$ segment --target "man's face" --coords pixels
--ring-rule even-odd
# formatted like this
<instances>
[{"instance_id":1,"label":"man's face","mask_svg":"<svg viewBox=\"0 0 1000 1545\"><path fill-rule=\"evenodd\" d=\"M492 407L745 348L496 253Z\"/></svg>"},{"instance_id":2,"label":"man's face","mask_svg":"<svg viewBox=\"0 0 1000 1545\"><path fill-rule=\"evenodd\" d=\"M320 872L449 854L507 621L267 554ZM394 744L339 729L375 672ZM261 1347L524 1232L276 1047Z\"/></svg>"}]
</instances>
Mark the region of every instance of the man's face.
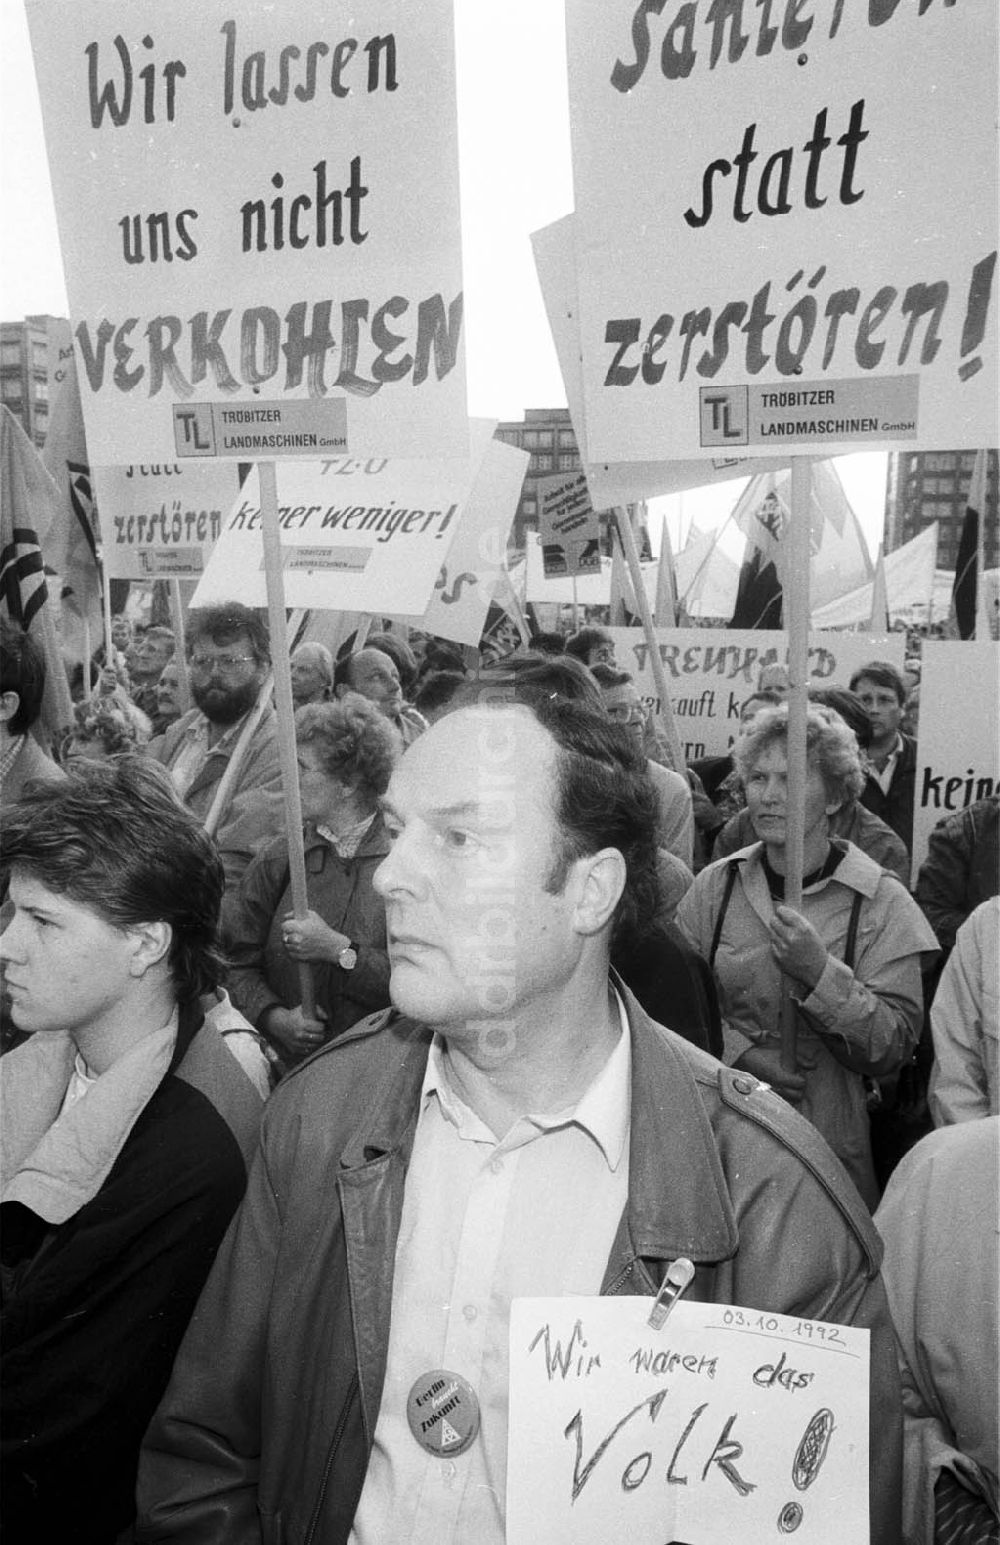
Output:
<instances>
[{"instance_id":1,"label":"man's face","mask_svg":"<svg viewBox=\"0 0 1000 1545\"><path fill-rule=\"evenodd\" d=\"M402 690L397 667L390 657L378 650L368 649L359 652L351 664L349 688L375 703L386 717L392 719L398 716L402 706Z\"/></svg>"},{"instance_id":2,"label":"man's face","mask_svg":"<svg viewBox=\"0 0 1000 1545\"><path fill-rule=\"evenodd\" d=\"M375 889L385 899L393 1002L404 1012L464 1042L473 1037L482 1053L499 1058L517 1053L512 1038L516 1018L570 978L580 946L572 925L571 884L556 895L546 889L558 841L554 805L555 743L525 709L462 709L437 722L409 749L394 772L386 800L387 825L394 845L374 876Z\"/></svg>"},{"instance_id":3,"label":"man's face","mask_svg":"<svg viewBox=\"0 0 1000 1545\"><path fill-rule=\"evenodd\" d=\"M898 731L904 710L893 688L875 683L870 678L861 677L857 681L854 689L871 722L874 744L884 744L893 739Z\"/></svg>"},{"instance_id":4,"label":"man's face","mask_svg":"<svg viewBox=\"0 0 1000 1545\"><path fill-rule=\"evenodd\" d=\"M156 686L156 699L158 712L162 715L180 715L179 673L177 664L171 663L164 667Z\"/></svg>"},{"instance_id":5,"label":"man's face","mask_svg":"<svg viewBox=\"0 0 1000 1545\"><path fill-rule=\"evenodd\" d=\"M134 654L133 674L146 678L157 678L173 655L174 647L171 640L146 636L137 645Z\"/></svg>"},{"instance_id":6,"label":"man's face","mask_svg":"<svg viewBox=\"0 0 1000 1545\"><path fill-rule=\"evenodd\" d=\"M8 893L16 911L0 939L0 953L14 1024L29 1033L61 1031L78 1032L99 1027L117 1013L133 979L131 968L134 946L130 933L109 924L84 905L48 889L29 874L14 868Z\"/></svg>"},{"instance_id":7,"label":"man's face","mask_svg":"<svg viewBox=\"0 0 1000 1545\"><path fill-rule=\"evenodd\" d=\"M192 697L197 706L211 722L222 725L234 724L253 707L267 672L267 666L255 658L250 637L242 631L220 644L206 638L199 638L193 645L190 664Z\"/></svg>"},{"instance_id":8,"label":"man's face","mask_svg":"<svg viewBox=\"0 0 1000 1545\"><path fill-rule=\"evenodd\" d=\"M602 697L605 709L611 719L627 729L635 742L641 747L646 719L646 711L634 683L629 682L616 687L602 688Z\"/></svg>"},{"instance_id":9,"label":"man's face","mask_svg":"<svg viewBox=\"0 0 1000 1545\"><path fill-rule=\"evenodd\" d=\"M309 653L297 650L290 663L290 672L293 704L297 708L309 703L323 701L328 697L329 679L321 664Z\"/></svg>"},{"instance_id":10,"label":"man's face","mask_svg":"<svg viewBox=\"0 0 1000 1545\"><path fill-rule=\"evenodd\" d=\"M121 617L114 617L111 624L111 639L114 647L124 652L132 641L132 631L131 626L127 620Z\"/></svg>"},{"instance_id":11,"label":"man's face","mask_svg":"<svg viewBox=\"0 0 1000 1545\"><path fill-rule=\"evenodd\" d=\"M599 663L614 667L616 666L615 644L609 640L600 643L591 649L588 654L587 665L591 667Z\"/></svg>"}]
</instances>

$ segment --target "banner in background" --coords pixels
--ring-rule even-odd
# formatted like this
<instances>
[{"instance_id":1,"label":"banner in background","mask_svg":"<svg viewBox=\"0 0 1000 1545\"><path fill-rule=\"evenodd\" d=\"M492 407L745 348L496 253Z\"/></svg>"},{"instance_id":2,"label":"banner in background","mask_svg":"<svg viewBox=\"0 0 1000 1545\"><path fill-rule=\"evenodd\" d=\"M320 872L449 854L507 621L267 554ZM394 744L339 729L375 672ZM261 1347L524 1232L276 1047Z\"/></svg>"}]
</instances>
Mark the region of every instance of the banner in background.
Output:
<instances>
[{"instance_id":1,"label":"banner in background","mask_svg":"<svg viewBox=\"0 0 1000 1545\"><path fill-rule=\"evenodd\" d=\"M492 422L477 420L470 423L471 458L444 461L341 457L319 462L278 463L277 483L286 603L289 607L339 609L382 615L423 615L468 505L483 458L491 442ZM264 606L266 596L257 471L243 485L192 600L194 607L235 599L252 606Z\"/></svg>"},{"instance_id":2,"label":"banner in background","mask_svg":"<svg viewBox=\"0 0 1000 1545\"><path fill-rule=\"evenodd\" d=\"M678 731L686 760L727 754L738 733L741 706L757 687L762 666L788 660L788 633L781 631L712 629L657 629L660 652ZM824 631L809 635L810 682L815 686L847 686L855 668L874 659L889 661L902 670L906 635L897 633L882 636ZM630 672L644 701L654 713L659 711L659 701L643 630L611 628L619 668Z\"/></svg>"},{"instance_id":3,"label":"banner in background","mask_svg":"<svg viewBox=\"0 0 1000 1545\"><path fill-rule=\"evenodd\" d=\"M995 444L997 397L997 8L993 0L964 0L962 5L816 0L808 5L650 4L626 0L568 0L567 27L581 340L589 457L598 460L673 458L981 446Z\"/></svg>"},{"instance_id":4,"label":"banner in background","mask_svg":"<svg viewBox=\"0 0 1000 1545\"><path fill-rule=\"evenodd\" d=\"M938 821L989 795L1000 792L1000 645L992 642L924 640L922 650L917 767L914 804L913 876L926 857L929 834Z\"/></svg>"},{"instance_id":5,"label":"banner in background","mask_svg":"<svg viewBox=\"0 0 1000 1545\"><path fill-rule=\"evenodd\" d=\"M530 454L492 438L487 447L452 544L436 580L431 600L422 616L403 619L411 626L438 637L475 648L479 645L493 601L503 601L509 593L509 577L506 573L507 540L521 492Z\"/></svg>"},{"instance_id":6,"label":"banner in background","mask_svg":"<svg viewBox=\"0 0 1000 1545\"><path fill-rule=\"evenodd\" d=\"M103 559L110 577L131 579L200 578L240 488L237 467L232 463L174 463L93 468L101 526Z\"/></svg>"},{"instance_id":7,"label":"banner in background","mask_svg":"<svg viewBox=\"0 0 1000 1545\"><path fill-rule=\"evenodd\" d=\"M214 0L165 7L156 0L30 0L27 4L92 462L102 465L169 463L206 445L205 428L213 414L235 460L302 453L301 436L315 435L313 455L463 456L467 453L453 26L451 0L388 0L372 12L341 5Z\"/></svg>"}]
</instances>

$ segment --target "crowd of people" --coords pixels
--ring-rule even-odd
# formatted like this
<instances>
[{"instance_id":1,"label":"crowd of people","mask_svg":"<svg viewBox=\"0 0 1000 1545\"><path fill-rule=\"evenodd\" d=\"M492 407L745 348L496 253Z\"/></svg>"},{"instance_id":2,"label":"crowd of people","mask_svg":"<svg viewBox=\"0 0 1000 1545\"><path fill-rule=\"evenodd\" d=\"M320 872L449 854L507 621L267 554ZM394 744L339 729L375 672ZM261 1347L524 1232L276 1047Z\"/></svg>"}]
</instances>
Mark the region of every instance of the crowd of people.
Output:
<instances>
[{"instance_id":1,"label":"crowd of people","mask_svg":"<svg viewBox=\"0 0 1000 1545\"><path fill-rule=\"evenodd\" d=\"M301 642L290 654L307 906L294 907L268 629L260 614L235 603L190 612L183 651L168 628L116 626L60 745L41 744L44 660L30 636L4 619L0 657L3 943L2 1059L3 1523L8 1541L310 1541L379 1545L424 1537L496 1545L504 1540L509 1308L514 1296L657 1294L678 1258L693 1264L688 1297L861 1327L870 1331L870 1521L878 1545L984 1545L997 1539L997 1141L1000 1118L1000 795L941 821L922 865L912 866L916 741L905 729L919 675L878 659L809 694L801 904L788 905L789 676L771 667L745 699L731 752L678 767L603 627L547 636L488 666L448 643L386 629L335 657L321 641ZM448 1446L412 1416L438 1376L458 1393Z\"/></svg>"}]
</instances>

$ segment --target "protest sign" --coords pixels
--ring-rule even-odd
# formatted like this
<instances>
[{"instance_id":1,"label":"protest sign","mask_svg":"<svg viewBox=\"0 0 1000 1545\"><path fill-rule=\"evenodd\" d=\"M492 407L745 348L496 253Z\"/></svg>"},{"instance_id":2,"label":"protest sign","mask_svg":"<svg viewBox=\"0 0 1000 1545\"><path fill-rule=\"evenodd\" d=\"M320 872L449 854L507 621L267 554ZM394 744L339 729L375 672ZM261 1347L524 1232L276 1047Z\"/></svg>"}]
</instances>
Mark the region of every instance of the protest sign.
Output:
<instances>
[{"instance_id":1,"label":"protest sign","mask_svg":"<svg viewBox=\"0 0 1000 1545\"><path fill-rule=\"evenodd\" d=\"M279 463L277 480L285 596L290 607L340 609L384 615L423 615L464 514L483 456L490 442L490 422L476 420L470 432L471 457L460 460L401 459L338 457L319 462ZM192 602L196 607L232 599L260 607L266 596L257 472L252 472L229 515Z\"/></svg>"},{"instance_id":2,"label":"protest sign","mask_svg":"<svg viewBox=\"0 0 1000 1545\"><path fill-rule=\"evenodd\" d=\"M1000 645L993 642L924 640L922 649L912 865L914 879L927 853L928 836L937 822L1000 790Z\"/></svg>"},{"instance_id":3,"label":"protest sign","mask_svg":"<svg viewBox=\"0 0 1000 1545\"><path fill-rule=\"evenodd\" d=\"M708 460L669 461L657 460L637 462L620 457L612 464L590 460L584 409L584 383L581 351L574 215L569 215L531 235L535 263L546 311L564 382L571 419L591 493L598 510L660 495L732 480L760 471L788 467L788 456L752 459L721 453Z\"/></svg>"},{"instance_id":4,"label":"protest sign","mask_svg":"<svg viewBox=\"0 0 1000 1545\"><path fill-rule=\"evenodd\" d=\"M493 599L509 580L504 578L508 534L518 503L530 454L495 439L490 439L452 544L434 584L432 597L422 616L401 619L437 637L474 647L479 646Z\"/></svg>"},{"instance_id":5,"label":"protest sign","mask_svg":"<svg viewBox=\"0 0 1000 1545\"><path fill-rule=\"evenodd\" d=\"M193 453L249 460L262 455L464 455L466 429L452 5L449 0L386 0L366 24L350 6L196 0L165 6L154 0L29 0L28 8L92 462L162 464Z\"/></svg>"},{"instance_id":6,"label":"protest sign","mask_svg":"<svg viewBox=\"0 0 1000 1545\"><path fill-rule=\"evenodd\" d=\"M780 631L713 629L656 629L660 655L669 687L672 706L686 760L727 754L738 733L741 704L756 688L762 666L788 660L788 634ZM854 669L873 659L888 660L902 670L905 645L904 634L873 635L823 631L809 634L809 673L811 685L847 687ZM660 707L643 630L611 628L619 667L630 672L647 706L656 714Z\"/></svg>"},{"instance_id":7,"label":"protest sign","mask_svg":"<svg viewBox=\"0 0 1000 1545\"><path fill-rule=\"evenodd\" d=\"M515 1299L511 1307L506 1539L509 1545L598 1545L625 1539L712 1545L724 1540L759 1545L792 1533L801 1545L866 1545L869 1538L869 1331L726 1305L680 1302L660 1330L649 1327L650 1297Z\"/></svg>"},{"instance_id":8,"label":"protest sign","mask_svg":"<svg viewBox=\"0 0 1000 1545\"><path fill-rule=\"evenodd\" d=\"M240 486L235 464L175 463L93 468L101 526L103 562L110 577L133 579L172 578L200 578Z\"/></svg>"},{"instance_id":9,"label":"protest sign","mask_svg":"<svg viewBox=\"0 0 1000 1545\"><path fill-rule=\"evenodd\" d=\"M545 577L599 573L601 566L599 518L591 503L586 476L582 473L569 474L539 479L536 486L539 503L538 518Z\"/></svg>"},{"instance_id":10,"label":"protest sign","mask_svg":"<svg viewBox=\"0 0 1000 1545\"><path fill-rule=\"evenodd\" d=\"M641 0L569 0L567 23L581 340L589 456L607 461L858 450L992 445L996 427L997 9L992 0L955 4L778 0L772 5L690 3L668 8Z\"/></svg>"}]
</instances>

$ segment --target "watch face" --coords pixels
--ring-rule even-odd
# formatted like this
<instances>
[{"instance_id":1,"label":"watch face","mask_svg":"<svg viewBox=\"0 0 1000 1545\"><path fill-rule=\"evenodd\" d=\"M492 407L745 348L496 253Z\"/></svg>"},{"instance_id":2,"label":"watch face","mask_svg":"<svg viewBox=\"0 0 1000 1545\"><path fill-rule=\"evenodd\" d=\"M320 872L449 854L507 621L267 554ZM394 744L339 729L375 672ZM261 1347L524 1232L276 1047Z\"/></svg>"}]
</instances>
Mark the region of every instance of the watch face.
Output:
<instances>
[{"instance_id":1,"label":"watch face","mask_svg":"<svg viewBox=\"0 0 1000 1545\"><path fill-rule=\"evenodd\" d=\"M357 962L357 951L354 947L349 945L343 950L338 958L338 963L341 968L345 970L353 970Z\"/></svg>"}]
</instances>

